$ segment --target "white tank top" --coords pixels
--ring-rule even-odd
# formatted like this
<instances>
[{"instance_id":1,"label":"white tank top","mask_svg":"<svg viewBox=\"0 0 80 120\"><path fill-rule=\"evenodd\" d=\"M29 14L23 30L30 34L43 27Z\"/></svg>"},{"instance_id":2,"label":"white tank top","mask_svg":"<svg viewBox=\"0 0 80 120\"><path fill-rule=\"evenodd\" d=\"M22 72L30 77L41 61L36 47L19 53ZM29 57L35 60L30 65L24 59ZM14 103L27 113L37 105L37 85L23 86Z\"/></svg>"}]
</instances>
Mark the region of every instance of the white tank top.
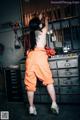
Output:
<instances>
[{"instance_id":1,"label":"white tank top","mask_svg":"<svg viewBox=\"0 0 80 120\"><path fill-rule=\"evenodd\" d=\"M40 48L44 48L46 44L46 33L44 32L39 32L41 33L37 32L36 33L36 47Z\"/></svg>"}]
</instances>

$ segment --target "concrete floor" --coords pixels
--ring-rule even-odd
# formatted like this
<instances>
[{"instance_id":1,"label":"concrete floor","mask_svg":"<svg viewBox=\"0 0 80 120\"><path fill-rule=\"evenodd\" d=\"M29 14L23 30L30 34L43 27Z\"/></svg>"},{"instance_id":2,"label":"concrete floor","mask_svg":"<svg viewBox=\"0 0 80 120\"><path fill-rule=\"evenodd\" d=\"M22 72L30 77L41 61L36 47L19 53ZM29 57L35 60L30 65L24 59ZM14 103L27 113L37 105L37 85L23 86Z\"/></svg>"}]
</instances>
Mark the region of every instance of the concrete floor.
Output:
<instances>
[{"instance_id":1,"label":"concrete floor","mask_svg":"<svg viewBox=\"0 0 80 120\"><path fill-rule=\"evenodd\" d=\"M9 120L80 120L80 105L71 105L59 104L60 110L60 111L59 115L55 115L51 113L50 108L50 104L36 104L36 106L38 114L37 116L30 116L28 113L28 104L27 104L23 102L8 102L4 100L0 100L0 111L9 111Z\"/></svg>"}]
</instances>

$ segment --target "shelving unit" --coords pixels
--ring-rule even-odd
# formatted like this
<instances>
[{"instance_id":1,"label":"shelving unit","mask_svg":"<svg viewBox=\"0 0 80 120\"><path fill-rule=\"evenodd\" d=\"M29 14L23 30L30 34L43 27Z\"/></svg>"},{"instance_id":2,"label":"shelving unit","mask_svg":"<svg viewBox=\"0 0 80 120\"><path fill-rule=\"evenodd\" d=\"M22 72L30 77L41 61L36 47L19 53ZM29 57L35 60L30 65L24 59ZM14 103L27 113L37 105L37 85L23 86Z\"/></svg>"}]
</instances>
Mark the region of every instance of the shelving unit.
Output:
<instances>
[{"instance_id":1,"label":"shelving unit","mask_svg":"<svg viewBox=\"0 0 80 120\"><path fill-rule=\"evenodd\" d=\"M53 32L57 33L57 40L62 42L62 45L65 46L69 45L71 47L71 51L78 50L80 50L80 44L79 46L80 42L79 40L80 38L80 33L79 35L80 31L80 16L74 16L76 17L71 17L58 20L49 22L49 25L52 26ZM61 38L58 36L63 36Z\"/></svg>"},{"instance_id":2,"label":"shelving unit","mask_svg":"<svg viewBox=\"0 0 80 120\"><path fill-rule=\"evenodd\" d=\"M7 100L10 102L18 101L19 102L23 101L23 96L22 85L21 80L22 82L21 78L20 69L18 68L6 68L5 70L4 68L4 73L6 84L6 92Z\"/></svg>"},{"instance_id":3,"label":"shelving unit","mask_svg":"<svg viewBox=\"0 0 80 120\"><path fill-rule=\"evenodd\" d=\"M64 59L64 57L53 59L49 59L49 62L51 70L53 75L53 79L55 80L55 86L56 86L58 90L59 102L62 103L80 103L80 83L79 76L78 61L78 57L76 56L72 57L65 57Z\"/></svg>"}]
</instances>

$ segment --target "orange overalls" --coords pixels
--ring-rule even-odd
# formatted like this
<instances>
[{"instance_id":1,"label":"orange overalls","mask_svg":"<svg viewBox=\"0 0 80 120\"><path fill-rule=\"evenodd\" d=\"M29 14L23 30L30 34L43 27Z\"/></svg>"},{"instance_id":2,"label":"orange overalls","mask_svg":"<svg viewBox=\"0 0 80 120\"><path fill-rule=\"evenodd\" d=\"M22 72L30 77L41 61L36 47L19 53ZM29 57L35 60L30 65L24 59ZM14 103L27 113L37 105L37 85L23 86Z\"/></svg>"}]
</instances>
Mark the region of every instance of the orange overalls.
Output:
<instances>
[{"instance_id":1,"label":"orange overalls","mask_svg":"<svg viewBox=\"0 0 80 120\"><path fill-rule=\"evenodd\" d=\"M30 91L35 91L36 89L37 78L42 81L44 85L47 85L55 82L54 81L52 78L52 74L49 66L48 59L48 57L46 53L46 50L43 48L35 48L35 49L29 52L26 60L26 66L25 77L24 82L27 90Z\"/></svg>"}]
</instances>

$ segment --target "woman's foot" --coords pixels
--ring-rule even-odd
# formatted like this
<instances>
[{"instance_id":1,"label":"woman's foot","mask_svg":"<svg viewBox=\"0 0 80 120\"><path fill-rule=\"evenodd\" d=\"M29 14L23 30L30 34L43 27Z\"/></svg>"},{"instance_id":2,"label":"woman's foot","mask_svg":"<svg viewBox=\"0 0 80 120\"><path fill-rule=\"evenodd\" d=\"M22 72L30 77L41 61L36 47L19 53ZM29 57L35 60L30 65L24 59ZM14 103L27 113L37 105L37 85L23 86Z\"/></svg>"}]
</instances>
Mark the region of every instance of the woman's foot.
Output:
<instances>
[{"instance_id":1,"label":"woman's foot","mask_svg":"<svg viewBox=\"0 0 80 120\"><path fill-rule=\"evenodd\" d=\"M35 106L30 106L29 109L29 114L32 115L37 115L37 112Z\"/></svg>"},{"instance_id":2,"label":"woman's foot","mask_svg":"<svg viewBox=\"0 0 80 120\"><path fill-rule=\"evenodd\" d=\"M51 111L55 114L59 114L59 108L57 104L53 102L51 106Z\"/></svg>"}]
</instances>

